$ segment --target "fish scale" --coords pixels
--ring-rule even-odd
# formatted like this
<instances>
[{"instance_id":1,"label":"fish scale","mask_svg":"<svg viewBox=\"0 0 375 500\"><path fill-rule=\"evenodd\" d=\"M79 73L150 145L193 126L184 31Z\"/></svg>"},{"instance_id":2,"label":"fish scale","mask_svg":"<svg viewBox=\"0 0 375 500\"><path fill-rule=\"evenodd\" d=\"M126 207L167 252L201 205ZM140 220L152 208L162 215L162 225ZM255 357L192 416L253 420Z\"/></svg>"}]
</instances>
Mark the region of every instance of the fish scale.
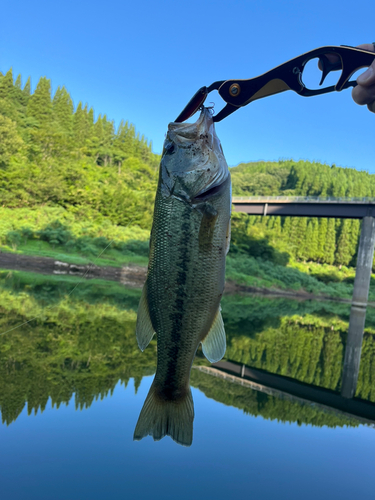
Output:
<instances>
[{"instance_id":1,"label":"fish scale","mask_svg":"<svg viewBox=\"0 0 375 500\"><path fill-rule=\"evenodd\" d=\"M211 251L200 251L199 246L198 235L203 215L199 212L192 213L191 207L174 198L170 203L160 198L155 202L155 212L151 246L150 270L147 281L147 291L150 304L150 317L157 334L158 346L158 368L155 380L162 387L174 385L178 391L188 383L191 364L198 346L207 331L207 325L211 324L219 304L224 285L223 272L220 277L218 271L222 268L225 257L225 248L223 248L227 229L228 221L219 219L217 223L221 230L216 231ZM152 248L154 244L158 249L158 263L152 262L155 254ZM186 227L179 222L187 218ZM175 357L176 345L180 355ZM218 203L224 203L222 197ZM178 285L171 288L171 283ZM181 324L176 323L180 317ZM174 208L169 208L169 204Z\"/></svg>"}]
</instances>

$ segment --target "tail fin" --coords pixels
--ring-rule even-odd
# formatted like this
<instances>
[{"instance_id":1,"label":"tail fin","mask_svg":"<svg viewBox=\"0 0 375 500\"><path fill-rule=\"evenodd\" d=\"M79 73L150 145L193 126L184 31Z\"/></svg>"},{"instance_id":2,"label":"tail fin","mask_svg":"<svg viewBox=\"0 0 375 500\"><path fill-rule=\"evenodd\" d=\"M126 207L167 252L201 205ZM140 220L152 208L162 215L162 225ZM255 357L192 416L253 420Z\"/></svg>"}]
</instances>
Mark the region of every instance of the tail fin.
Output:
<instances>
[{"instance_id":1,"label":"tail fin","mask_svg":"<svg viewBox=\"0 0 375 500\"><path fill-rule=\"evenodd\" d=\"M185 397L177 401L171 401L159 399L156 394L154 384L152 384L140 414L134 433L133 440L140 440L150 434L156 442L161 439L166 435L171 437L175 442L188 447L192 444L193 432L194 406L190 388L188 390Z\"/></svg>"}]
</instances>

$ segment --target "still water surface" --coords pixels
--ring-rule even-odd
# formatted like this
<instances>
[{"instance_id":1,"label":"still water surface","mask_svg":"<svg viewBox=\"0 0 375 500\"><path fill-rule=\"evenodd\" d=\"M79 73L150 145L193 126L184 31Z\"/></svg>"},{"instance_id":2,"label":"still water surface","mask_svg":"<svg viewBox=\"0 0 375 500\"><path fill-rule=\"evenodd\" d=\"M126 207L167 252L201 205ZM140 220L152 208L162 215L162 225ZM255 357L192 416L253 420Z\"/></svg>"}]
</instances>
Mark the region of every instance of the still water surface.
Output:
<instances>
[{"instance_id":1,"label":"still water surface","mask_svg":"<svg viewBox=\"0 0 375 500\"><path fill-rule=\"evenodd\" d=\"M91 280L81 284L69 295L76 283L73 279L0 271L0 333L8 332L0 336L0 407L2 418L0 429L1 456L0 460L1 498L5 500L28 499L84 499L123 498L188 499L192 498L317 499L374 499L375 429L369 421L288 397L255 390L237 380L219 378L203 368L211 366L199 355L191 379L195 407L194 438L191 448L179 446L167 437L156 443L149 437L137 443L132 440L135 425L152 380L156 361L154 340L143 354L138 349L134 335L135 313L140 291L126 289L117 283ZM226 296L222 304L228 339L227 360L327 389L339 394L349 308L345 305L243 296ZM369 311L356 398L370 402L375 402L375 315Z\"/></svg>"}]
</instances>

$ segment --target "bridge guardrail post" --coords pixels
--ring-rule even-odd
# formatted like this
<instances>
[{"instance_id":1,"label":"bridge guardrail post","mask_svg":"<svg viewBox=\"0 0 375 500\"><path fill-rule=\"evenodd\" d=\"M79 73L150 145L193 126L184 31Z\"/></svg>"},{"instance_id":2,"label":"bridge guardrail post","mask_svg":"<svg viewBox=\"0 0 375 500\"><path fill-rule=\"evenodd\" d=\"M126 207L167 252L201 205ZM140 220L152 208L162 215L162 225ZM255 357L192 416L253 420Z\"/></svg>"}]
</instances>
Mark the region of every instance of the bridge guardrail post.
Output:
<instances>
[{"instance_id":1,"label":"bridge guardrail post","mask_svg":"<svg viewBox=\"0 0 375 500\"><path fill-rule=\"evenodd\" d=\"M362 225L357 260L352 302L347 340L345 351L341 392L342 397L353 398L356 391L360 362L368 296L371 276L375 239L375 218L371 216L367 216L362 219Z\"/></svg>"}]
</instances>

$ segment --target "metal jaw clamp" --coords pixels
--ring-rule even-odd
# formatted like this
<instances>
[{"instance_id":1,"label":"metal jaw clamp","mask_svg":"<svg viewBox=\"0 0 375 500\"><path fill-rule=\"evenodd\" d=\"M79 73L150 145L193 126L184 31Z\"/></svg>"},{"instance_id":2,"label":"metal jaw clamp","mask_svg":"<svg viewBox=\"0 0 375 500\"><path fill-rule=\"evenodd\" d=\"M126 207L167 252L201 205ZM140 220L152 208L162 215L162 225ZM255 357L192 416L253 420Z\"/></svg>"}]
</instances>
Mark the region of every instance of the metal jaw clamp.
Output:
<instances>
[{"instance_id":1,"label":"metal jaw clamp","mask_svg":"<svg viewBox=\"0 0 375 500\"><path fill-rule=\"evenodd\" d=\"M257 77L245 80L224 80L215 82L208 87L201 87L192 98L175 121L182 122L191 117L204 103L209 93L216 89L227 105L217 114L213 116L213 122L219 122L238 109L256 100L289 90L293 91L302 96L309 97L341 90L358 85L355 81L349 81L350 77L359 69L370 66L375 58L375 53L365 50L347 46L325 46L308 52L286 62ZM303 72L308 62L319 57L319 66L322 71L322 77L319 85L322 85L327 75L332 71L341 70L341 75L335 85L313 90L307 88L303 82Z\"/></svg>"}]
</instances>

